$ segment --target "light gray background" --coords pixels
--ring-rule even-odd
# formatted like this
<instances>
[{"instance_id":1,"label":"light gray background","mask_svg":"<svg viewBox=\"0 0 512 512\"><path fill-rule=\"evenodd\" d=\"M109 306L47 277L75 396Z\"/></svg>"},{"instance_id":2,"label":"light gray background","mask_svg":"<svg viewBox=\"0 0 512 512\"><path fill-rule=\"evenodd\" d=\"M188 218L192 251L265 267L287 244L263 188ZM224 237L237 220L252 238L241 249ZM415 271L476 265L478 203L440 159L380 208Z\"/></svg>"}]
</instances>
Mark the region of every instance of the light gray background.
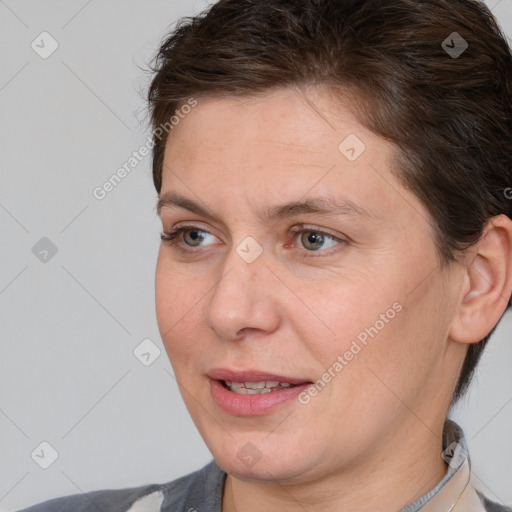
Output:
<instances>
[{"instance_id":1,"label":"light gray background","mask_svg":"<svg viewBox=\"0 0 512 512\"><path fill-rule=\"evenodd\" d=\"M149 155L102 201L93 198L92 190L101 185L145 142L148 135L143 95L150 77L143 72L163 36L180 16L197 14L207 3L193 0L110 1L87 0L0 0L0 129L1 159L0 220L2 237L0 275L1 340L0 375L0 511L13 510L57 496L105 488L116 488L168 481L204 465L211 458L182 403L158 333L154 311L153 281L160 227L154 208L156 196L151 180ZM512 318L508 312L484 357L471 392L455 413L468 436L475 474L475 484L497 501L512 503L512 343ZM136 346L149 337L161 351L161 356L146 367L132 354ZM509 37L512 33L512 0L488 1ZM43 30L49 32L59 45L51 56L43 60L30 46ZM30 454L45 440L58 452L58 459L47 469L40 468ZM41 237L48 237L58 248L56 255L43 264L31 251Z\"/></svg>"}]
</instances>

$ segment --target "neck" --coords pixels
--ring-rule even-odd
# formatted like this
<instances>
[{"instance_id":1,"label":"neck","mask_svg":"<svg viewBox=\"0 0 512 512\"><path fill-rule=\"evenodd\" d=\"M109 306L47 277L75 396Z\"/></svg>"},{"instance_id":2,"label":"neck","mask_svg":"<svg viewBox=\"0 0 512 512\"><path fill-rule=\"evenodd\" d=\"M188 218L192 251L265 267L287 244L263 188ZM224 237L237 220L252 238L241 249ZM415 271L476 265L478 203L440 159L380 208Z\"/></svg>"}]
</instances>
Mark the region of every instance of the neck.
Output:
<instances>
[{"instance_id":1,"label":"neck","mask_svg":"<svg viewBox=\"0 0 512 512\"><path fill-rule=\"evenodd\" d=\"M386 440L373 450L371 457L354 466L330 473L313 481L290 484L285 481L243 481L228 475L224 490L222 512L259 512L263 510L279 510L283 512L340 512L372 512L376 510L394 512L401 509L421 496L438 483L446 473L447 467L441 457L442 447L442 432L444 421L435 429L431 430L414 417L415 425L402 425L400 436L395 430L391 440Z\"/></svg>"}]
</instances>

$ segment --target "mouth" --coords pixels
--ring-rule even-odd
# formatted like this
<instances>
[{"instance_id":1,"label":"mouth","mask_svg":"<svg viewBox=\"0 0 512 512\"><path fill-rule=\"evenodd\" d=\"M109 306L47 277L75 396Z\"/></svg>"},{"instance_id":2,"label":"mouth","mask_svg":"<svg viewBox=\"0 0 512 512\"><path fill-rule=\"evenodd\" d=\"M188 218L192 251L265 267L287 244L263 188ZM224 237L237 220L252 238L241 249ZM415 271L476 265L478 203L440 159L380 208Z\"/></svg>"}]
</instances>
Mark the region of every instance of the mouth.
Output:
<instances>
[{"instance_id":1,"label":"mouth","mask_svg":"<svg viewBox=\"0 0 512 512\"><path fill-rule=\"evenodd\" d=\"M221 383L225 388L234 393L241 394L261 394L274 392L278 390L291 388L297 385L287 382L272 381L240 382L235 382L227 380L220 380Z\"/></svg>"},{"instance_id":2,"label":"mouth","mask_svg":"<svg viewBox=\"0 0 512 512\"><path fill-rule=\"evenodd\" d=\"M313 383L309 380L293 377L252 370L242 371L236 371L228 369L212 369L207 375L210 381L212 397L214 401L223 411L236 416L250 416L266 414L289 401Z\"/></svg>"}]
</instances>

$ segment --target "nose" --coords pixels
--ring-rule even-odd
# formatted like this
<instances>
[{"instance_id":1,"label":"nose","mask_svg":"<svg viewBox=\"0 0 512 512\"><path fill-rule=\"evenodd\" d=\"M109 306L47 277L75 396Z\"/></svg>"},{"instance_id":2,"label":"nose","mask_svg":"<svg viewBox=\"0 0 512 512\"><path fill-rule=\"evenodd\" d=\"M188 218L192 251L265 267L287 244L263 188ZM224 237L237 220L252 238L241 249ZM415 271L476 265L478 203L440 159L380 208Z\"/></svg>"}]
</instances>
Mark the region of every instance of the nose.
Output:
<instances>
[{"instance_id":1,"label":"nose","mask_svg":"<svg viewBox=\"0 0 512 512\"><path fill-rule=\"evenodd\" d=\"M223 272L209 296L205 311L205 322L220 338L227 340L237 340L249 333L269 334L275 331L280 325L281 318L276 292L277 282L275 277L265 264L263 255L251 263L244 262L234 250L226 259L222 268Z\"/></svg>"}]
</instances>

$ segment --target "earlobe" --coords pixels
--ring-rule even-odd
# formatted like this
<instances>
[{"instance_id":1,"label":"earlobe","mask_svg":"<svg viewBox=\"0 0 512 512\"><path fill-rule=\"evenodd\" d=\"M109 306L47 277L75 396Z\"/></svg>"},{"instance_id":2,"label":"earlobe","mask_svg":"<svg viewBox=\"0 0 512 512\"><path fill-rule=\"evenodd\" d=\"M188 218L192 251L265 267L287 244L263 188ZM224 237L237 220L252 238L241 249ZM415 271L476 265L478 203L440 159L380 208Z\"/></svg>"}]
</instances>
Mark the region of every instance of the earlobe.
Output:
<instances>
[{"instance_id":1,"label":"earlobe","mask_svg":"<svg viewBox=\"0 0 512 512\"><path fill-rule=\"evenodd\" d=\"M461 291L460 303L450 331L450 338L461 343L475 343L486 337L497 323L506 309L512 293L512 220L503 214L489 220L484 230L481 238L468 252L465 268L464 285Z\"/></svg>"}]
</instances>

